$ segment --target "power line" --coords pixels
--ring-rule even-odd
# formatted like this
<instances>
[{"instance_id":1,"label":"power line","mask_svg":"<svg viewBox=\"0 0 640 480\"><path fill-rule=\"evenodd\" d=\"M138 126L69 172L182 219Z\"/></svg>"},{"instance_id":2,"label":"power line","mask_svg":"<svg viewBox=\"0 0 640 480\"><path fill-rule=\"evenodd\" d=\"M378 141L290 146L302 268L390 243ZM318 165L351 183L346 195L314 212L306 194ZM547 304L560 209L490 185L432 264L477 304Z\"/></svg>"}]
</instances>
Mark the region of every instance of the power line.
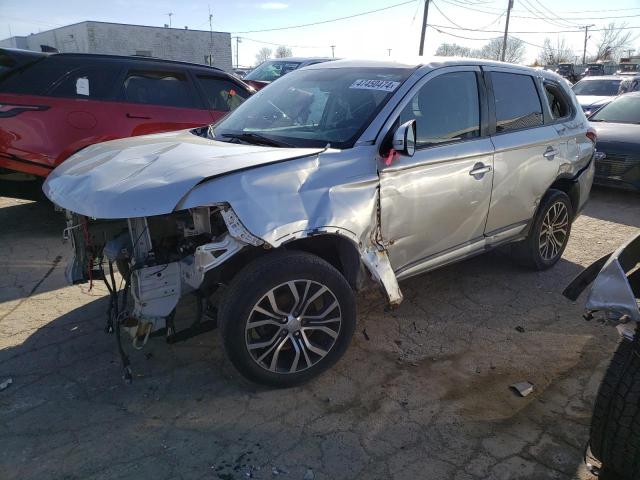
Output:
<instances>
[{"instance_id":1,"label":"power line","mask_svg":"<svg viewBox=\"0 0 640 480\"><path fill-rule=\"evenodd\" d=\"M596 17L568 17L563 20L576 20L580 21L585 20L593 20L616 19L622 18L624 19L632 17L640 17L640 14L633 14L635 15L611 16L606 16L604 17L600 16ZM440 0L442 1L456 7L469 10L491 15L493 15L497 12L493 12L471 7L465 4L463 5L456 3L459 0ZM536 16L510 15L514 18L531 19L541 20L540 15ZM535 13L530 10L527 11L530 13Z\"/></svg>"},{"instance_id":2,"label":"power line","mask_svg":"<svg viewBox=\"0 0 640 480\"><path fill-rule=\"evenodd\" d=\"M459 28L464 28L452 20L446 15L444 14L435 1L432 1L434 7L440 14L443 17L449 22L455 26Z\"/></svg>"},{"instance_id":3,"label":"power line","mask_svg":"<svg viewBox=\"0 0 640 480\"><path fill-rule=\"evenodd\" d=\"M303 24L267 29L233 32L234 33L242 34L247 33L256 33L274 31L291 29L300 28L324 24L348 19L371 14L414 3L415 0L410 0L380 8L351 15L327 20Z\"/></svg>"},{"instance_id":4,"label":"power line","mask_svg":"<svg viewBox=\"0 0 640 480\"><path fill-rule=\"evenodd\" d=\"M581 29L575 29L571 30L566 30L544 31L516 31L510 32L516 34L545 34L568 33L579 33ZM428 26L455 30L472 31L487 33L503 33L503 31L497 30L488 30L469 28L460 28L448 26L429 24ZM628 26L626 27L618 27L619 30L640 29L640 26ZM607 30L603 28L601 29L590 29L591 32L597 32Z\"/></svg>"},{"instance_id":5,"label":"power line","mask_svg":"<svg viewBox=\"0 0 640 480\"><path fill-rule=\"evenodd\" d=\"M631 7L633 8L611 9L588 10L572 11L556 11L560 14L571 13L591 13L614 12L627 11L640 10L640 7ZM460 7L465 8L469 6L475 6L480 5L480 2L469 3L462 0L451 0L447 2ZM489 10L500 11L501 8L486 5L481 7ZM511 11L521 13L526 13L525 10L514 9ZM493 12L488 12L480 10L476 10L485 13L495 13Z\"/></svg>"},{"instance_id":6,"label":"power line","mask_svg":"<svg viewBox=\"0 0 640 480\"><path fill-rule=\"evenodd\" d=\"M239 38L243 40L247 40L252 42L276 46L283 46L291 48L306 48L317 49L326 48L329 46L320 46L298 45L290 45L282 43L273 42L269 42L241 36L242 37L233 37L235 38Z\"/></svg>"}]
</instances>

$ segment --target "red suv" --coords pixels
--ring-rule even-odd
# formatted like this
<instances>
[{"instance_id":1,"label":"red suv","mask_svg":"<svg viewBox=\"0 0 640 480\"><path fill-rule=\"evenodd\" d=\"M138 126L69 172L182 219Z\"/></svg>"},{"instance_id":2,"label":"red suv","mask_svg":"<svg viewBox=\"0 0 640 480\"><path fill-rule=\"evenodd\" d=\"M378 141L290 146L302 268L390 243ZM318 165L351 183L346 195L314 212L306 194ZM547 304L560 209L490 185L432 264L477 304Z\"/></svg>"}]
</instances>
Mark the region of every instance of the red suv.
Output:
<instances>
[{"instance_id":1,"label":"red suv","mask_svg":"<svg viewBox=\"0 0 640 480\"><path fill-rule=\"evenodd\" d=\"M42 198L40 189L43 179L58 165L74 153L91 144L124 137L197 127L213 123L243 102L254 90L243 82L219 69L193 64L148 58L87 54L45 54L0 48L0 195L36 199Z\"/></svg>"}]
</instances>

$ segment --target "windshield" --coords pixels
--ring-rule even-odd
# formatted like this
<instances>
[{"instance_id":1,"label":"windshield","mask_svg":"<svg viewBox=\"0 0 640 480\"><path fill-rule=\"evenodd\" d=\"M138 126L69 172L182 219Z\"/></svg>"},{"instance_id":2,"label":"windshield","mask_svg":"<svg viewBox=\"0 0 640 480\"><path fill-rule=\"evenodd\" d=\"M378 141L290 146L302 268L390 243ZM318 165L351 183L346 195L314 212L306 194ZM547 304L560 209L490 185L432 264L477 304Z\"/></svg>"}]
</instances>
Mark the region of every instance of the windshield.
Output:
<instances>
[{"instance_id":1,"label":"windshield","mask_svg":"<svg viewBox=\"0 0 640 480\"><path fill-rule=\"evenodd\" d=\"M299 68L302 62L282 61L267 61L262 64L245 76L245 79L260 81L271 82L286 74L291 72Z\"/></svg>"},{"instance_id":2,"label":"windshield","mask_svg":"<svg viewBox=\"0 0 640 480\"><path fill-rule=\"evenodd\" d=\"M599 122L627 123L634 124L640 124L640 96L635 95L624 95L616 99L595 113L590 119L590 121Z\"/></svg>"},{"instance_id":3,"label":"windshield","mask_svg":"<svg viewBox=\"0 0 640 480\"><path fill-rule=\"evenodd\" d=\"M402 82L410 76L414 69L384 68L325 68L297 71L260 91L211 129L215 138L222 140L228 137L251 133L297 147L324 147L328 144L335 148L350 148Z\"/></svg>"},{"instance_id":4,"label":"windshield","mask_svg":"<svg viewBox=\"0 0 640 480\"><path fill-rule=\"evenodd\" d=\"M611 96L617 96L619 87L621 80L619 79L604 79L602 80L585 80L579 82L572 87L573 90L576 95Z\"/></svg>"}]
</instances>

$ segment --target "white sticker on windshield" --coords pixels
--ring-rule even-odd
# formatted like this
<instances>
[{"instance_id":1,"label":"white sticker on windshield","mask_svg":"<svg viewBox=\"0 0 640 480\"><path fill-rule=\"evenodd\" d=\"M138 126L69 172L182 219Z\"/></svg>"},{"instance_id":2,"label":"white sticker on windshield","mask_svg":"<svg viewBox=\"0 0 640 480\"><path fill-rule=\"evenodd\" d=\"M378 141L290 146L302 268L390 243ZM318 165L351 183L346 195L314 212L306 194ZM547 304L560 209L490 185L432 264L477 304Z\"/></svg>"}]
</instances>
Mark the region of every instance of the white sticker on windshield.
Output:
<instances>
[{"instance_id":1,"label":"white sticker on windshield","mask_svg":"<svg viewBox=\"0 0 640 480\"><path fill-rule=\"evenodd\" d=\"M76 80L76 93L79 95L83 95L88 96L90 95L89 86L89 82L88 78L84 77L81 77Z\"/></svg>"},{"instance_id":2,"label":"white sticker on windshield","mask_svg":"<svg viewBox=\"0 0 640 480\"><path fill-rule=\"evenodd\" d=\"M391 92L395 90L400 84L400 82L383 80L374 80L358 79L348 88L353 89L359 89L378 90L382 91Z\"/></svg>"}]
</instances>

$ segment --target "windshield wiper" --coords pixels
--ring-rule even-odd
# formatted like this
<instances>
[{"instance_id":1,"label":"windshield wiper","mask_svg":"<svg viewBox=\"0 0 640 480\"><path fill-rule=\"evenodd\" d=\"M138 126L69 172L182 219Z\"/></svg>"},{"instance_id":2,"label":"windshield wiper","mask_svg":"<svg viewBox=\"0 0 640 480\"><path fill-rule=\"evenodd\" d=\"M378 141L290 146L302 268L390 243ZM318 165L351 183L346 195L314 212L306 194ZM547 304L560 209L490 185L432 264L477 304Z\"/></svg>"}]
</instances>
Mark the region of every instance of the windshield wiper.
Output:
<instances>
[{"instance_id":1,"label":"windshield wiper","mask_svg":"<svg viewBox=\"0 0 640 480\"><path fill-rule=\"evenodd\" d=\"M242 132L240 133L229 133L221 134L221 137L227 138L231 138L243 141L260 145L272 146L281 148L292 147L290 144L267 137L258 133L250 132Z\"/></svg>"}]
</instances>

